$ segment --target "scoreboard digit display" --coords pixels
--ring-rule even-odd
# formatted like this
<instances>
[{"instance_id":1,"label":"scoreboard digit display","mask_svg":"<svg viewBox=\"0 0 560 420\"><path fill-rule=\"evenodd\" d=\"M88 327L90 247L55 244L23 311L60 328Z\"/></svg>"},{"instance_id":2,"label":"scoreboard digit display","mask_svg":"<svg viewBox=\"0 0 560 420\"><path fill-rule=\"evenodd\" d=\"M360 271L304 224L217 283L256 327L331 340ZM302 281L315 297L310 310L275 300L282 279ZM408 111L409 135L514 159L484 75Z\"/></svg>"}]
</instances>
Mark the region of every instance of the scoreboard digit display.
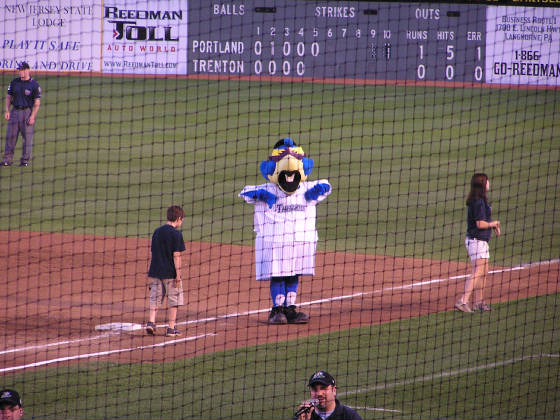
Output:
<instances>
[{"instance_id":1,"label":"scoreboard digit display","mask_svg":"<svg viewBox=\"0 0 560 420\"><path fill-rule=\"evenodd\" d=\"M555 69L558 64L559 39L560 23L559 9L490 6L483 4L364 2L330 2L294 0L275 1L213 2L190 0L188 4L188 44L187 61L189 74L288 77L302 78L402 80L464 82L484 83L490 81L503 82L509 70L509 79L515 78L515 71L539 71L539 64L543 56L547 66ZM519 31L548 31L545 41L536 41L523 33L513 34L514 28ZM541 72L548 84L558 84L558 77L551 70ZM523 64L507 65L518 56L520 62L527 61L530 55L532 68ZM529 77L524 83L542 83L542 77L533 79ZM521 26L521 22L535 23L537 27ZM547 45L543 48L540 44L546 41Z\"/></svg>"}]
</instances>

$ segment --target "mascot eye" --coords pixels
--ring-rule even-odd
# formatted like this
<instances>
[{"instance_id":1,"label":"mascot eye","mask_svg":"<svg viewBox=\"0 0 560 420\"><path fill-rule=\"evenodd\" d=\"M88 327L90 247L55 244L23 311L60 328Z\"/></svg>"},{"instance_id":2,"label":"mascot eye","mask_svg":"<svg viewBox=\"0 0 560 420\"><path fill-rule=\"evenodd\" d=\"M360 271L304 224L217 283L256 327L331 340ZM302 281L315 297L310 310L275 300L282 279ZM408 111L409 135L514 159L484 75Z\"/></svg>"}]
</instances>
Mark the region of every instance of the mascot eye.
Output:
<instances>
[{"instance_id":1,"label":"mascot eye","mask_svg":"<svg viewBox=\"0 0 560 420\"><path fill-rule=\"evenodd\" d=\"M305 155L304 150L300 147L292 147L294 148L274 149L272 152L271 156L269 156L269 160L276 162L280 161L283 158L288 155L292 156L298 159L298 160L302 160Z\"/></svg>"}]
</instances>

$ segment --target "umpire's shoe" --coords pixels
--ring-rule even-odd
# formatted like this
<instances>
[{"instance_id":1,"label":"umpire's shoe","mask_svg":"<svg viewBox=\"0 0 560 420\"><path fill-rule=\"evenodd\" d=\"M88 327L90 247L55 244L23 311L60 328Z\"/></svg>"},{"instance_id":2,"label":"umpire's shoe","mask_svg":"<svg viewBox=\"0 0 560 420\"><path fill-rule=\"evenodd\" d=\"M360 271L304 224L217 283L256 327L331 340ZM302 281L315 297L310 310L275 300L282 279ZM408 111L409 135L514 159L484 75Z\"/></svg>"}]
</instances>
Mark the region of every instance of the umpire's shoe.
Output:
<instances>
[{"instance_id":1,"label":"umpire's shoe","mask_svg":"<svg viewBox=\"0 0 560 420\"><path fill-rule=\"evenodd\" d=\"M285 307L281 306L277 306L273 307L269 315L268 324L272 325L285 324L288 322L288 321L284 312L285 312Z\"/></svg>"},{"instance_id":2,"label":"umpire's shoe","mask_svg":"<svg viewBox=\"0 0 560 420\"><path fill-rule=\"evenodd\" d=\"M285 315L288 323L291 324L306 324L309 320L309 316L306 314L302 312L298 312L296 311L296 307L295 305L291 305L285 308Z\"/></svg>"}]
</instances>

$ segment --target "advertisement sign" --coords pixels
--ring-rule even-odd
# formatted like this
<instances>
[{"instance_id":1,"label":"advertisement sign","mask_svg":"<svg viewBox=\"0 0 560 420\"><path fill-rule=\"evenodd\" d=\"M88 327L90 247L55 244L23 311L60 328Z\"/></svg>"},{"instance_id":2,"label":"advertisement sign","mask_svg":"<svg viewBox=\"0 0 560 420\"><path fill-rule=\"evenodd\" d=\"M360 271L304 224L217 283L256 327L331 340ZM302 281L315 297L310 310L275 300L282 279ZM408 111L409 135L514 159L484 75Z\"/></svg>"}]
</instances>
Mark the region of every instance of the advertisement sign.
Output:
<instances>
[{"instance_id":1,"label":"advertisement sign","mask_svg":"<svg viewBox=\"0 0 560 420\"><path fill-rule=\"evenodd\" d=\"M100 70L101 31L100 26L100 8L85 0L63 0L39 2L32 0L5 0L0 9L0 19L4 27L0 31L0 69L15 69L20 61L27 61L33 70L60 72L88 72Z\"/></svg>"},{"instance_id":2,"label":"advertisement sign","mask_svg":"<svg viewBox=\"0 0 560 420\"><path fill-rule=\"evenodd\" d=\"M102 11L103 42L102 49L102 72L107 73L146 74L187 74L187 36L188 32L187 13L187 0L151 1L123 0L108 0L103 2Z\"/></svg>"},{"instance_id":3,"label":"advertisement sign","mask_svg":"<svg viewBox=\"0 0 560 420\"><path fill-rule=\"evenodd\" d=\"M509 7L488 7L487 12L486 74L488 83L505 83L529 85L537 85L560 86L560 8L535 8L507 6Z\"/></svg>"}]
</instances>

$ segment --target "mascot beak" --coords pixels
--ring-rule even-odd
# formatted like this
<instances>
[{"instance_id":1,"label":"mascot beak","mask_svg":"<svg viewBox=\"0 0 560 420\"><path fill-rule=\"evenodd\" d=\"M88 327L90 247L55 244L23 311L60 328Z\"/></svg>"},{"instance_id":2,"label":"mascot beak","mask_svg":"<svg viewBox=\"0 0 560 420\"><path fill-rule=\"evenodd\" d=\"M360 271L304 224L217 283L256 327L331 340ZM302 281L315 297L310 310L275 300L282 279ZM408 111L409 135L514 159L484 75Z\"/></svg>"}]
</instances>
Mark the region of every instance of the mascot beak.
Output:
<instances>
[{"instance_id":1,"label":"mascot beak","mask_svg":"<svg viewBox=\"0 0 560 420\"><path fill-rule=\"evenodd\" d=\"M288 156L280 162L278 166L279 168L281 165L282 169L280 170L291 171L299 171L301 168L301 162L300 160L296 158L291 156Z\"/></svg>"}]
</instances>

